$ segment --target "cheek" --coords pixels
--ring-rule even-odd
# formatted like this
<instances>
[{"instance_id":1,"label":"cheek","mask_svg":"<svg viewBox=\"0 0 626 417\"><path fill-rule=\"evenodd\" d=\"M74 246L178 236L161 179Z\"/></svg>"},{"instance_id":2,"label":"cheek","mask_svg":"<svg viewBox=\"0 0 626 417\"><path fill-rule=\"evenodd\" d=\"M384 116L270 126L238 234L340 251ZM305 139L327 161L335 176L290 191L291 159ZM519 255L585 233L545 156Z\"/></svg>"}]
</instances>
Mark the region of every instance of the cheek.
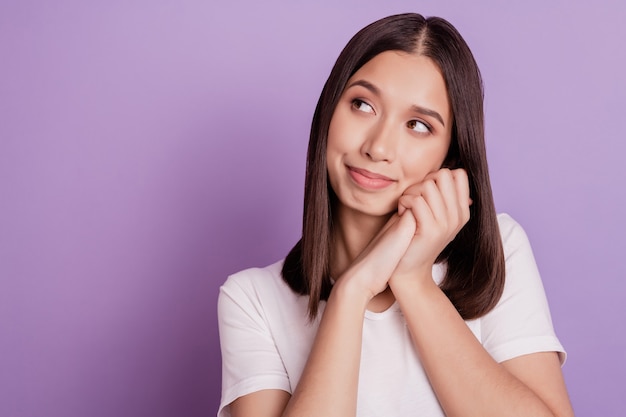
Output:
<instances>
[{"instance_id":1,"label":"cheek","mask_svg":"<svg viewBox=\"0 0 626 417\"><path fill-rule=\"evenodd\" d=\"M329 151L343 153L348 151L352 151L359 146L359 140L362 136L361 131L363 126L351 115L348 109L342 108L338 108L334 113L329 126L328 137L328 143L327 147Z\"/></svg>"},{"instance_id":2,"label":"cheek","mask_svg":"<svg viewBox=\"0 0 626 417\"><path fill-rule=\"evenodd\" d=\"M337 135L336 131L335 124L331 121L330 125L329 125L327 137L326 150L327 162L330 163L330 159L333 153L334 153L334 149L336 145L336 139Z\"/></svg>"},{"instance_id":3,"label":"cheek","mask_svg":"<svg viewBox=\"0 0 626 417\"><path fill-rule=\"evenodd\" d=\"M338 163L342 154L341 144L339 138L341 137L337 129L337 125L331 121L328 132L327 140L326 153L326 162L327 170L331 184L334 188L333 182L335 181L337 166Z\"/></svg>"},{"instance_id":4,"label":"cheek","mask_svg":"<svg viewBox=\"0 0 626 417\"><path fill-rule=\"evenodd\" d=\"M414 160L412 164L405 164L405 172L404 174L409 183L413 184L421 182L428 174L434 170L432 166L422 163L417 163L416 164Z\"/></svg>"},{"instance_id":5,"label":"cheek","mask_svg":"<svg viewBox=\"0 0 626 417\"><path fill-rule=\"evenodd\" d=\"M425 149L404 152L402 156L403 158L404 175L413 183L422 181L427 175L440 169L444 162L447 152L447 147L440 146L435 148L425 150Z\"/></svg>"}]
</instances>

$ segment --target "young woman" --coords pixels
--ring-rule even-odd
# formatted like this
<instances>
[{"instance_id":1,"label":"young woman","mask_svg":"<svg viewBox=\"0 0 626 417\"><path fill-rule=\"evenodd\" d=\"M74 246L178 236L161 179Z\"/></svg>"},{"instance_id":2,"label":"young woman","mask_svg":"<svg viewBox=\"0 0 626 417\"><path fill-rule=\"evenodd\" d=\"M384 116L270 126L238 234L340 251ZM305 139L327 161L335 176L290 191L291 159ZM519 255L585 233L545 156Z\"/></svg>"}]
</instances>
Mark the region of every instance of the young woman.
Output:
<instances>
[{"instance_id":1,"label":"young woman","mask_svg":"<svg viewBox=\"0 0 626 417\"><path fill-rule=\"evenodd\" d=\"M455 29L443 19L404 13L377 21L358 32L341 53L323 89L313 119L307 159L302 238L283 261L262 269L248 269L230 277L221 289L218 306L223 366L223 392L218 416L386 416L573 416L560 369L565 354L553 330L545 295L527 238L520 226L507 215L496 216L489 182L484 141L481 76L469 48Z\"/></svg>"}]
</instances>

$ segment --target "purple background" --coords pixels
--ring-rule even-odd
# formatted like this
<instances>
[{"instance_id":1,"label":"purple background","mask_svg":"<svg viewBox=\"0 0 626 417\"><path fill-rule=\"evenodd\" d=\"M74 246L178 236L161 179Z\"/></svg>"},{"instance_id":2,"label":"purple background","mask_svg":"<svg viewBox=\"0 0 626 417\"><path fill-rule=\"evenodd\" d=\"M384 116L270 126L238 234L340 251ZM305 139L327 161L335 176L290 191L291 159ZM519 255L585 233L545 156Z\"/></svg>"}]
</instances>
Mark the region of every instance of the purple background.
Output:
<instances>
[{"instance_id":1,"label":"purple background","mask_svg":"<svg viewBox=\"0 0 626 417\"><path fill-rule=\"evenodd\" d=\"M564 370L577 416L619 416L626 406L623 379L626 374L625 291L625 140L623 128L626 92L626 7L623 3L580 1L475 2L359 1L278 2L234 1L71 1L3 0L0 4L0 417L209 416L216 413L220 392L220 357L216 318L217 290L228 274L252 265L266 265L283 256L299 236L305 154L309 124L319 92L339 51L355 31L371 21L395 12L413 11L445 17L458 27L475 53L485 80L489 159L498 210L509 212L525 227L532 241L551 306L556 329L570 356Z\"/></svg>"}]
</instances>

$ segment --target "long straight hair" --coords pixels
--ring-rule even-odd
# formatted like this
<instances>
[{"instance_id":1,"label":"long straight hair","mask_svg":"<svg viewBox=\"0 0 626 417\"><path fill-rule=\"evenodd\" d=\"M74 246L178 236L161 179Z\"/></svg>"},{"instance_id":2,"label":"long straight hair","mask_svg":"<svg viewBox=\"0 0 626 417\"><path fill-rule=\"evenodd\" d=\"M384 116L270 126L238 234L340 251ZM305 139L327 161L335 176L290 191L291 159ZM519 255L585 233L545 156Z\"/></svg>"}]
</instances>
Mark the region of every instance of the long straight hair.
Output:
<instances>
[{"instance_id":1,"label":"long straight hair","mask_svg":"<svg viewBox=\"0 0 626 417\"><path fill-rule=\"evenodd\" d=\"M484 138L483 87L479 69L468 46L456 29L446 20L436 17L425 18L418 14L409 13L391 16L377 21L365 27L350 40L339 56L324 86L313 116L307 155L302 237L287 255L282 268L282 277L294 292L309 297L308 312L311 320L317 315L320 301L328 298L332 285L330 267L335 196L328 179L326 153L329 126L336 106L349 78L375 56L385 51L399 51L425 56L433 60L442 72L452 109L453 119L451 144L443 166L466 169L469 178L470 194L473 201L468 222L439 255L436 261L446 263L446 272L440 286L462 317L467 320L483 316L495 306L503 291L505 270L503 252L489 178Z\"/></svg>"}]
</instances>

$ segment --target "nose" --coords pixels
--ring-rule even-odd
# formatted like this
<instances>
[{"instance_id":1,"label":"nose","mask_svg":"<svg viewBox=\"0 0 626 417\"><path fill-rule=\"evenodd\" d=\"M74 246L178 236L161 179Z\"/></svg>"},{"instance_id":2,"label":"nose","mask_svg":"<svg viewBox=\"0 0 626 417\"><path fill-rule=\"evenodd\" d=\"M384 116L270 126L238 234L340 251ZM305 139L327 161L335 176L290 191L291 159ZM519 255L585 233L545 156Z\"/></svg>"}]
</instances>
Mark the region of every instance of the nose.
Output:
<instances>
[{"instance_id":1,"label":"nose","mask_svg":"<svg viewBox=\"0 0 626 417\"><path fill-rule=\"evenodd\" d=\"M372 127L367 133L367 136L361 148L361 153L369 159L375 162L383 161L390 162L396 157L397 145L396 136L391 128L388 124L381 120L381 122Z\"/></svg>"}]
</instances>

